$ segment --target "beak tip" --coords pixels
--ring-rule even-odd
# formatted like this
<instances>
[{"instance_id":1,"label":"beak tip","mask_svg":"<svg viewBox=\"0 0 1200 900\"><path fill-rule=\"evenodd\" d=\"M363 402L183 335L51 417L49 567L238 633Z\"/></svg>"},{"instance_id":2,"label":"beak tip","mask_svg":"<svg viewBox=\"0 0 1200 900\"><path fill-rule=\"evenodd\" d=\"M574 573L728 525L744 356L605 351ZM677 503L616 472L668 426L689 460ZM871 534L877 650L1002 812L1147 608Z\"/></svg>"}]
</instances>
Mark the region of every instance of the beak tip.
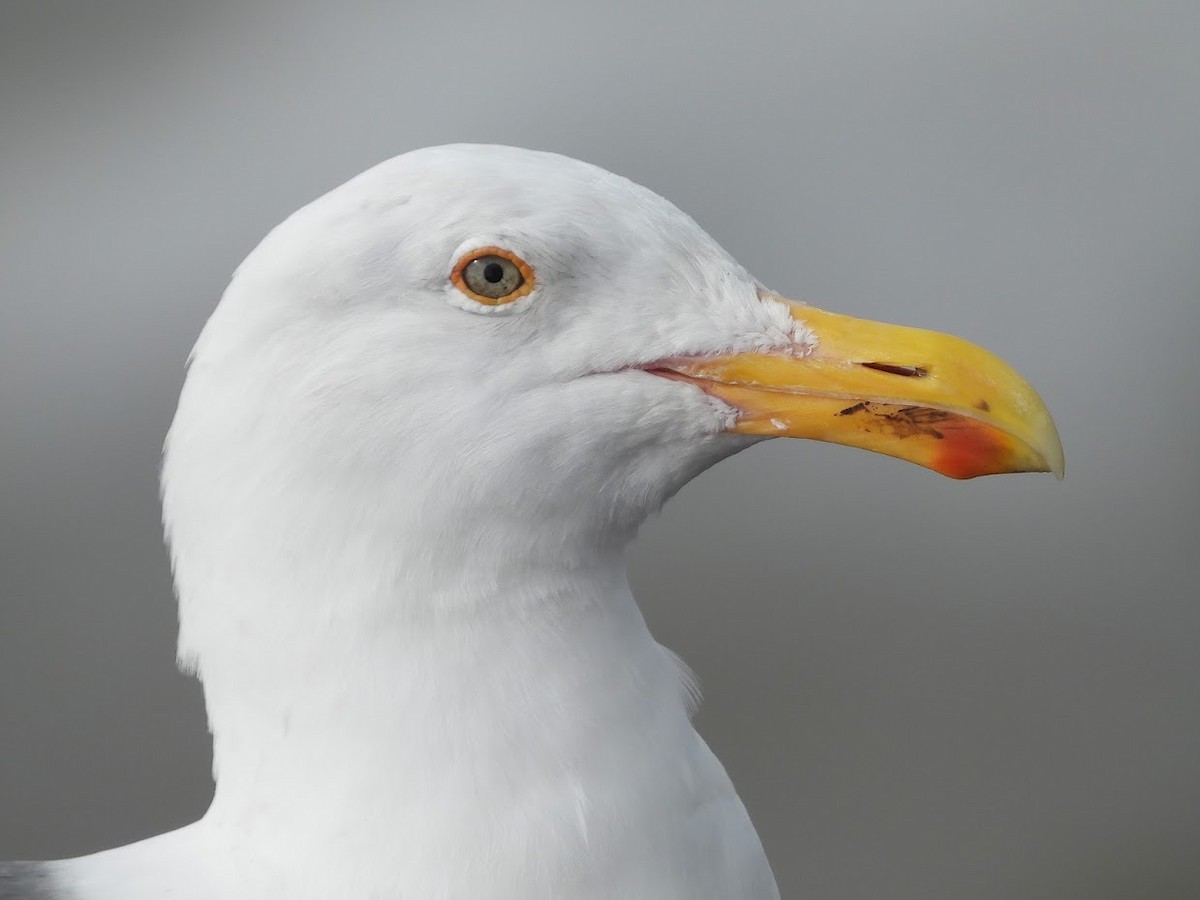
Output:
<instances>
[{"instance_id":1,"label":"beak tip","mask_svg":"<svg viewBox=\"0 0 1200 900\"><path fill-rule=\"evenodd\" d=\"M1058 454L1051 462L1051 466L1050 471L1053 473L1057 480L1062 481L1065 477L1065 461L1060 447Z\"/></svg>"},{"instance_id":2,"label":"beak tip","mask_svg":"<svg viewBox=\"0 0 1200 900\"><path fill-rule=\"evenodd\" d=\"M1065 476L1065 455L1057 428L1050 418L1048 439L1046 443L1046 452L1043 453L1043 457L1047 464L1047 471L1051 472L1060 482Z\"/></svg>"},{"instance_id":3,"label":"beak tip","mask_svg":"<svg viewBox=\"0 0 1200 900\"><path fill-rule=\"evenodd\" d=\"M1060 453L1057 460L1052 465L1049 471L1055 476L1056 480L1061 481L1065 479L1065 463Z\"/></svg>"}]
</instances>

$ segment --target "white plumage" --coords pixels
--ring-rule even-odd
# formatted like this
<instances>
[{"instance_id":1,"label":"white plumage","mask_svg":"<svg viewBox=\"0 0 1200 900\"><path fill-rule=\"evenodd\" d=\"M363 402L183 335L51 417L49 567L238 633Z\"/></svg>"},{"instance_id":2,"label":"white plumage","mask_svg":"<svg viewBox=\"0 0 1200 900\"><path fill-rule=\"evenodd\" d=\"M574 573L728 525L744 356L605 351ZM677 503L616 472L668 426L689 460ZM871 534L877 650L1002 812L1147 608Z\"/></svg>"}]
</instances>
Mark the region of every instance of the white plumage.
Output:
<instances>
[{"instance_id":1,"label":"white plumage","mask_svg":"<svg viewBox=\"0 0 1200 900\"><path fill-rule=\"evenodd\" d=\"M91 900L767 900L779 896L760 842L726 773L690 724L694 690L687 669L651 636L629 590L623 557L641 522L694 475L767 434L815 437L893 453L959 477L1019 469L1061 469L1061 447L1037 395L999 360L957 339L837 317L771 295L688 217L654 193L593 166L544 152L466 145L418 150L377 166L302 209L274 230L242 265L198 341L166 447L162 498L180 605L180 663L202 679L214 741L215 801L201 822L141 843L44 868L53 895ZM526 263L532 290L512 302L482 303L454 282L465 258L492 247Z\"/></svg>"},{"instance_id":2,"label":"white plumage","mask_svg":"<svg viewBox=\"0 0 1200 900\"><path fill-rule=\"evenodd\" d=\"M752 440L720 433L731 411L696 389L630 369L675 354L789 345L795 324L781 305L761 302L755 281L690 219L660 197L617 176L564 157L509 148L452 146L414 152L379 165L296 213L270 234L241 266L198 342L166 449L162 496L180 603L180 659L203 680L214 742L217 797L202 822L147 842L62 864L56 878L90 900L174 898L423 898L766 898L778 896L761 845L725 772L690 724L686 672L650 635L628 589L623 553L641 521L692 476ZM511 306L482 307L451 286L445 274L465 249L505 245L536 267L539 290Z\"/></svg>"}]
</instances>

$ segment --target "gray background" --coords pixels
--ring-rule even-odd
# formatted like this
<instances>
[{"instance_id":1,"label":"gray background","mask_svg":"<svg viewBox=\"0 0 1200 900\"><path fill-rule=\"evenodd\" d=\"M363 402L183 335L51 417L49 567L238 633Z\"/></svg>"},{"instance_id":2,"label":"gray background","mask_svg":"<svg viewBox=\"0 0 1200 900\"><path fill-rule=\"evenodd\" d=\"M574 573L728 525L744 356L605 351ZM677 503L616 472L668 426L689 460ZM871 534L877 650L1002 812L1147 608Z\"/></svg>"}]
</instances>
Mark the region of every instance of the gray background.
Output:
<instances>
[{"instance_id":1,"label":"gray background","mask_svg":"<svg viewBox=\"0 0 1200 900\"><path fill-rule=\"evenodd\" d=\"M409 148L461 139L531 145L588 159L651 186L691 213L769 286L829 308L959 333L990 346L1031 378L1055 414L1067 449L1068 480L1029 476L956 483L892 460L843 448L776 440L707 473L646 528L633 556L634 581L656 634L698 670L708 697L698 724L730 770L765 840L786 898L1200 898L1200 353L1200 6L1193 2L1034 2L516 3L4 2L0 23L0 858L66 856L127 842L198 818L209 800L209 752L199 687L173 671L175 615L158 522L155 470L190 345L237 262L286 213L367 166Z\"/></svg>"}]
</instances>

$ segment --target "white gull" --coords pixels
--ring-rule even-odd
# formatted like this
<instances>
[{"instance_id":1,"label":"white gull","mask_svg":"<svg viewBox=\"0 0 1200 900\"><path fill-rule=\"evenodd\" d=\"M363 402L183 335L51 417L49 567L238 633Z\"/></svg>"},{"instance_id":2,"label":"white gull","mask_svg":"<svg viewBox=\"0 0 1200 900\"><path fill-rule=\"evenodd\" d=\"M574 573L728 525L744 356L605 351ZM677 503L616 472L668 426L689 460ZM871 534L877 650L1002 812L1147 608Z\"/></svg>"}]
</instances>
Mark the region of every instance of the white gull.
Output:
<instances>
[{"instance_id":1,"label":"white gull","mask_svg":"<svg viewBox=\"0 0 1200 900\"><path fill-rule=\"evenodd\" d=\"M651 636L627 585L624 554L640 523L689 480L714 463L768 436L812 437L888 453L954 476L1062 468L1061 448L1047 412L1030 387L999 359L957 338L836 316L770 293L684 214L654 193L593 166L550 153L459 144L412 152L375 167L302 209L276 228L240 267L196 345L165 453L162 500L180 607L179 660L202 680L214 743L215 800L200 822L129 846L59 862L0 865L0 897L172 900L541 900L766 900L779 895L759 839L725 771L690 723L695 691L686 668Z\"/></svg>"}]
</instances>

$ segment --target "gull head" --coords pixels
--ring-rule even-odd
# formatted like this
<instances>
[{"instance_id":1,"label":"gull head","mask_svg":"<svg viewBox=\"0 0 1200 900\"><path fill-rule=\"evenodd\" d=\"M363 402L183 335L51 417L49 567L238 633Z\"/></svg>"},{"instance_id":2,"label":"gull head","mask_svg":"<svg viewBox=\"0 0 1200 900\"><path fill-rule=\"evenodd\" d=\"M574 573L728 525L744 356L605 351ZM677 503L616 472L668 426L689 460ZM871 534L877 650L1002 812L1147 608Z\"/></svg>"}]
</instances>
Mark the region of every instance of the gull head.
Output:
<instances>
[{"instance_id":1,"label":"gull head","mask_svg":"<svg viewBox=\"0 0 1200 900\"><path fill-rule=\"evenodd\" d=\"M836 442L897 456L955 477L1014 471L1062 471L1061 449L1052 421L1034 391L1005 363L975 345L945 335L849 318L786 299L766 289L684 213L652 191L591 165L554 154L497 146L457 145L413 151L373 168L301 209L272 231L239 268L197 344L168 444L164 472L165 515L183 602L192 584L273 570L306 574L308 586L348 569L376 583L462 566L461 554L492 562L584 559L600 548L622 548L644 518L702 469L760 439L787 436Z\"/></svg>"}]
</instances>

